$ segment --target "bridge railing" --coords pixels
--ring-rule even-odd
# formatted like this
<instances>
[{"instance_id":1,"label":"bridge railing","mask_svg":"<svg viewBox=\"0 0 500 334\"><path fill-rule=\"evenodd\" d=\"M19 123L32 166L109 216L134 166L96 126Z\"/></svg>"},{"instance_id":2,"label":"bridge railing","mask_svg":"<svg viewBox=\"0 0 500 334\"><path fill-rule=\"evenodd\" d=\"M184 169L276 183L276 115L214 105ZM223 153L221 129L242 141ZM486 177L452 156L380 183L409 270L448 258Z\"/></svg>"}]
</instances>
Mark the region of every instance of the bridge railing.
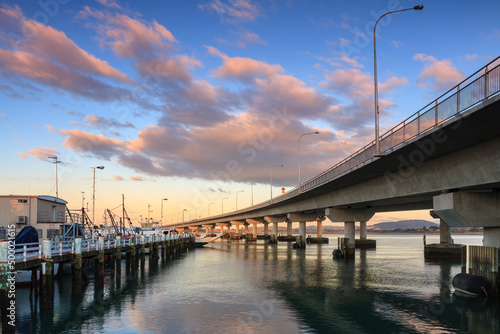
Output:
<instances>
[{"instance_id":1,"label":"bridge railing","mask_svg":"<svg viewBox=\"0 0 500 334\"><path fill-rule=\"evenodd\" d=\"M500 57L497 58L421 109L380 136L380 152L388 153L410 141L446 122L455 120L459 115L487 99L500 93ZM373 160L375 151L375 141L372 141L359 150L315 177L301 184L300 189L297 187L286 193L272 199L273 203L280 202L317 187L356 169ZM269 201L255 205L254 208L263 207L269 205Z\"/></svg>"}]
</instances>

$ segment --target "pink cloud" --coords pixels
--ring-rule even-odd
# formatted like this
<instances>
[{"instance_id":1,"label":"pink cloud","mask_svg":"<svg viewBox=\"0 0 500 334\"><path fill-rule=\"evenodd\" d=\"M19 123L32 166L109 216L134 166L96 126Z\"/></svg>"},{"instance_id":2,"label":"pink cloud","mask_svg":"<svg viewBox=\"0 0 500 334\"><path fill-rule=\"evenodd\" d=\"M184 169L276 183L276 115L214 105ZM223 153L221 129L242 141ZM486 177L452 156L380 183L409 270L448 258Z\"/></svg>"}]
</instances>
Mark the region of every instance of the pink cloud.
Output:
<instances>
[{"instance_id":1,"label":"pink cloud","mask_svg":"<svg viewBox=\"0 0 500 334\"><path fill-rule=\"evenodd\" d=\"M207 49L211 55L220 57L224 62L222 66L212 72L213 75L218 77L231 78L246 81L252 80L256 77L267 77L284 71L280 65L270 65L263 62L248 58L238 57L229 57L218 50L208 45Z\"/></svg>"},{"instance_id":2,"label":"pink cloud","mask_svg":"<svg viewBox=\"0 0 500 334\"><path fill-rule=\"evenodd\" d=\"M79 71L86 73L114 79L118 81L129 83L133 81L123 73L112 67L105 61L99 59L77 46L72 40L67 37L65 33L25 17L19 8L4 7L0 9L3 14L8 15L11 19L0 21L0 28L4 30L8 29L10 33L3 36L8 44L15 46L17 50L23 51L31 54L37 57L42 57L48 61Z\"/></svg>"},{"instance_id":3,"label":"pink cloud","mask_svg":"<svg viewBox=\"0 0 500 334\"><path fill-rule=\"evenodd\" d=\"M417 84L422 87L426 87L433 90L442 91L448 90L462 81L465 77L453 64L450 60L439 60L432 56L423 54L415 54L413 59L421 61L425 63L424 68L417 78Z\"/></svg>"},{"instance_id":4,"label":"pink cloud","mask_svg":"<svg viewBox=\"0 0 500 334\"><path fill-rule=\"evenodd\" d=\"M26 159L27 159L27 157L23 152L19 152L18 154L21 158Z\"/></svg>"},{"instance_id":5,"label":"pink cloud","mask_svg":"<svg viewBox=\"0 0 500 334\"><path fill-rule=\"evenodd\" d=\"M122 14L112 15L108 13L98 11L94 11L87 7L79 13L79 18L87 18L92 17L98 20L98 24L94 26L101 36L101 41L104 45L108 45L118 56L126 58L141 58L141 56L154 54L158 52L168 52L174 49L173 43L177 42L172 33L163 26L154 21L150 24L146 24L140 21Z\"/></svg>"},{"instance_id":6,"label":"pink cloud","mask_svg":"<svg viewBox=\"0 0 500 334\"><path fill-rule=\"evenodd\" d=\"M116 8L118 9L122 7L114 0L96 0L97 2L106 7L111 8Z\"/></svg>"},{"instance_id":7,"label":"pink cloud","mask_svg":"<svg viewBox=\"0 0 500 334\"><path fill-rule=\"evenodd\" d=\"M90 153L103 158L108 158L113 155L119 153L122 145L122 142L116 139L109 138L102 135L98 135L82 131L78 129L71 130L59 130L60 134L69 137L64 141L63 146L83 153Z\"/></svg>"},{"instance_id":8,"label":"pink cloud","mask_svg":"<svg viewBox=\"0 0 500 334\"><path fill-rule=\"evenodd\" d=\"M369 73L363 72L357 69L340 69L333 72L330 72L325 75L325 81L321 85L332 90L339 97L343 96L345 100L344 104L339 106L331 111L330 116L337 129L342 130L354 130L360 133L367 133L362 130L372 117L374 106L374 93L373 78ZM400 86L408 84L408 80L405 78L390 77L384 82L379 82L379 93L388 92ZM380 94L379 106L384 110L385 114L389 114L394 105L388 98L384 99L382 94Z\"/></svg>"},{"instance_id":9,"label":"pink cloud","mask_svg":"<svg viewBox=\"0 0 500 334\"><path fill-rule=\"evenodd\" d=\"M51 148L41 147L36 147L38 148L31 149L27 152L37 157L38 160L46 160L49 158L47 157L59 155L61 154L57 151Z\"/></svg>"},{"instance_id":10,"label":"pink cloud","mask_svg":"<svg viewBox=\"0 0 500 334\"><path fill-rule=\"evenodd\" d=\"M124 179L123 177L119 175L115 175L114 177L113 175L113 180L116 181L123 181Z\"/></svg>"},{"instance_id":11,"label":"pink cloud","mask_svg":"<svg viewBox=\"0 0 500 334\"><path fill-rule=\"evenodd\" d=\"M253 21L261 15L259 7L250 0L234 0L229 1L225 0L211 0L206 4L199 5L199 8L215 12L223 19L227 21L237 22L242 21Z\"/></svg>"},{"instance_id":12,"label":"pink cloud","mask_svg":"<svg viewBox=\"0 0 500 334\"><path fill-rule=\"evenodd\" d=\"M59 88L74 94L102 101L106 101L118 99L127 95L127 92L123 89L111 86L95 79L82 73L57 65L51 61L33 54L22 51L8 51L0 49L0 68L4 68L13 74L18 75L55 88Z\"/></svg>"}]
</instances>

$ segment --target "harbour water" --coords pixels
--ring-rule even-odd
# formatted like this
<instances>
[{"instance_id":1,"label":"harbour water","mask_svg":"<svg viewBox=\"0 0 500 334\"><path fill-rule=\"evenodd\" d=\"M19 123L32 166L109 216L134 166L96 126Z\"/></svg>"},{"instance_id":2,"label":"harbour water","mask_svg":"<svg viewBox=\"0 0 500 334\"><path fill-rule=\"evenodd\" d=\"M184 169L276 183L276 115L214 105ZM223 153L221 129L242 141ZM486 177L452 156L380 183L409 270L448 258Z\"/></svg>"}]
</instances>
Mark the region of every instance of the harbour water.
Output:
<instances>
[{"instance_id":1,"label":"harbour water","mask_svg":"<svg viewBox=\"0 0 500 334\"><path fill-rule=\"evenodd\" d=\"M451 279L460 271L460 262L431 262L424 260L422 235L392 235L376 234L368 237L377 240L377 250L356 250L355 260L334 260L331 255L337 244L337 235L330 235L330 245L308 245L306 249L292 249L288 243L276 244L215 241L203 248L185 252L163 261L147 262L134 273L126 272L125 264L120 278L106 274L104 286L95 286L92 279L81 295L72 295L70 276L55 281L54 306L44 310L38 302L29 302L29 288L16 290L16 332L22 333L272 333L500 333L500 313L498 298L465 299L452 295ZM480 245L482 240L480 235L453 235L455 243ZM429 235L426 243L439 243L439 235Z\"/></svg>"}]
</instances>

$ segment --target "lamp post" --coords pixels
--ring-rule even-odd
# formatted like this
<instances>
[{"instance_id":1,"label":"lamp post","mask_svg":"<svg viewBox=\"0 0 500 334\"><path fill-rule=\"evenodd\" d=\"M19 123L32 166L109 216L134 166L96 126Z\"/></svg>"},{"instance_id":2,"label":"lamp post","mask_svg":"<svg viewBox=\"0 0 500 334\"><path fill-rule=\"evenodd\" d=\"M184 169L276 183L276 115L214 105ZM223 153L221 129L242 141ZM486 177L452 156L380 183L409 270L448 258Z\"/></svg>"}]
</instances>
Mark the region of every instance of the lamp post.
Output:
<instances>
[{"instance_id":1,"label":"lamp post","mask_svg":"<svg viewBox=\"0 0 500 334\"><path fill-rule=\"evenodd\" d=\"M215 203L212 202L208 204L208 217L210 217L210 205Z\"/></svg>"},{"instance_id":2,"label":"lamp post","mask_svg":"<svg viewBox=\"0 0 500 334\"><path fill-rule=\"evenodd\" d=\"M238 197L238 193L244 192L244 190L243 190L236 192L236 193L235 197L236 195L236 210L238 210L238 199L237 201Z\"/></svg>"},{"instance_id":3,"label":"lamp post","mask_svg":"<svg viewBox=\"0 0 500 334\"><path fill-rule=\"evenodd\" d=\"M92 219L92 223L95 224L95 172L96 168L102 170L104 169L104 166L98 166L94 167L89 167L93 169L93 210Z\"/></svg>"},{"instance_id":4,"label":"lamp post","mask_svg":"<svg viewBox=\"0 0 500 334\"><path fill-rule=\"evenodd\" d=\"M228 197L226 197L222 199L222 209L221 207L222 215L224 211L223 210L223 201L226 199L228 199Z\"/></svg>"},{"instance_id":5,"label":"lamp post","mask_svg":"<svg viewBox=\"0 0 500 334\"><path fill-rule=\"evenodd\" d=\"M253 196L253 185L254 185L252 182L251 187L251 203L252 209L254 205ZM259 183L262 181L257 181L257 183Z\"/></svg>"},{"instance_id":6,"label":"lamp post","mask_svg":"<svg viewBox=\"0 0 500 334\"><path fill-rule=\"evenodd\" d=\"M270 198L271 196L270 201L271 205L272 203L272 176L273 168L278 167L282 167L284 166L282 163L281 165L277 165L272 167L270 173Z\"/></svg>"},{"instance_id":7,"label":"lamp post","mask_svg":"<svg viewBox=\"0 0 500 334\"><path fill-rule=\"evenodd\" d=\"M184 222L185 221L184 218L184 212L188 211L186 210L188 209L183 209L182 212L182 221Z\"/></svg>"},{"instance_id":8,"label":"lamp post","mask_svg":"<svg viewBox=\"0 0 500 334\"><path fill-rule=\"evenodd\" d=\"M300 136L298 140L298 157L299 175L299 184L298 189L300 194L301 192L300 188L301 184L301 172L300 155L300 141L303 136L316 134L317 135L320 133L317 131L315 132L305 133Z\"/></svg>"},{"instance_id":9,"label":"lamp post","mask_svg":"<svg viewBox=\"0 0 500 334\"><path fill-rule=\"evenodd\" d=\"M161 202L161 219L160 226L163 226L163 201L167 201L168 200L167 198L163 198Z\"/></svg>"},{"instance_id":10,"label":"lamp post","mask_svg":"<svg viewBox=\"0 0 500 334\"><path fill-rule=\"evenodd\" d=\"M57 166L59 162L60 163L62 162L58 160L57 156L50 156L47 158L55 160L54 161L53 164L57 165L56 166L56 198L60 198L58 196L58 170Z\"/></svg>"},{"instance_id":11,"label":"lamp post","mask_svg":"<svg viewBox=\"0 0 500 334\"><path fill-rule=\"evenodd\" d=\"M373 34L374 46L374 83L375 105L375 150L374 155L379 157L384 155L383 152L380 152L379 131L379 116L378 93L378 88L377 69L376 46L376 28L379 21L385 16L389 14L405 11L412 10L421 10L425 7L423 5L414 6L414 7L393 11L386 13L379 17L374 26Z\"/></svg>"}]
</instances>

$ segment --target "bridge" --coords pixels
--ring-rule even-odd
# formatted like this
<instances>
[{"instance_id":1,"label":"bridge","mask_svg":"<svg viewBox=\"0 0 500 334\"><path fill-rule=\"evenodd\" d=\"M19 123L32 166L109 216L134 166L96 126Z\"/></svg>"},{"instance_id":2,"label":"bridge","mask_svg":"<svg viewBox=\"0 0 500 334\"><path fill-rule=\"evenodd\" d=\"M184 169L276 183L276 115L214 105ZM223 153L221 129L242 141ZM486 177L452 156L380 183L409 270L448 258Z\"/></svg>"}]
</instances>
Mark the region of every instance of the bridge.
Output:
<instances>
[{"instance_id":1,"label":"bridge","mask_svg":"<svg viewBox=\"0 0 500 334\"><path fill-rule=\"evenodd\" d=\"M355 223L360 222L360 239L366 239L366 223L378 212L386 212L428 209L435 218L440 218L441 228L441 244L451 243L450 227L476 226L484 228L484 246L500 247L500 61L499 57L379 137L381 152L375 152L375 141L368 144L347 158L289 192L257 205L229 213L177 223L168 226L180 229L204 226L208 229L214 226L246 226L252 224L255 232L258 224L264 224L264 232L268 234L268 224L273 224L274 234L278 233L277 224L285 221L290 235L292 223L299 223L299 235L305 240L306 222L316 221L318 226L318 237L321 236L322 221L327 217L333 222L343 222L347 250L355 248Z\"/></svg>"}]
</instances>

